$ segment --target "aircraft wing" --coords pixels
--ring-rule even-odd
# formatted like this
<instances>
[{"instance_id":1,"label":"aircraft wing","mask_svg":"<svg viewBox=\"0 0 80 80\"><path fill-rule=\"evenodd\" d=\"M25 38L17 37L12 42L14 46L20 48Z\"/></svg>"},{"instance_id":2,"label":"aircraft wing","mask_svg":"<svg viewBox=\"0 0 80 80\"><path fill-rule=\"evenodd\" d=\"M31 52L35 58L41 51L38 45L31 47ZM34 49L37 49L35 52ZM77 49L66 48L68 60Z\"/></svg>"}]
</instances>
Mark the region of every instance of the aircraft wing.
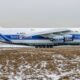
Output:
<instances>
[{"instance_id":1,"label":"aircraft wing","mask_svg":"<svg viewBox=\"0 0 80 80\"><path fill-rule=\"evenodd\" d=\"M64 28L60 29L59 28L57 29L58 28L52 29L54 28L51 29L42 31L39 33L37 34L43 34L41 35L48 34L53 34L51 33L55 34L66 33L71 32L71 30L67 29L62 29Z\"/></svg>"},{"instance_id":2,"label":"aircraft wing","mask_svg":"<svg viewBox=\"0 0 80 80\"><path fill-rule=\"evenodd\" d=\"M71 30L54 30L56 31L51 31L47 33L41 34L39 35L45 38L47 38L53 41L53 40L60 39L64 39L64 37L67 38L72 39L72 35L69 35L73 33L73 31Z\"/></svg>"},{"instance_id":3,"label":"aircraft wing","mask_svg":"<svg viewBox=\"0 0 80 80\"><path fill-rule=\"evenodd\" d=\"M46 36L46 35L55 34L63 34L61 33L65 34L63 33L68 33L72 31L70 29L66 29L62 28L61 29L57 28L53 28L47 29L45 27L45 30L38 31L33 33L27 34L27 36L33 36L38 35L47 37Z\"/></svg>"},{"instance_id":4,"label":"aircraft wing","mask_svg":"<svg viewBox=\"0 0 80 80\"><path fill-rule=\"evenodd\" d=\"M57 31L45 34L40 35L46 37L51 38L52 37L65 35L73 32L70 30L64 30L62 31Z\"/></svg>"}]
</instances>

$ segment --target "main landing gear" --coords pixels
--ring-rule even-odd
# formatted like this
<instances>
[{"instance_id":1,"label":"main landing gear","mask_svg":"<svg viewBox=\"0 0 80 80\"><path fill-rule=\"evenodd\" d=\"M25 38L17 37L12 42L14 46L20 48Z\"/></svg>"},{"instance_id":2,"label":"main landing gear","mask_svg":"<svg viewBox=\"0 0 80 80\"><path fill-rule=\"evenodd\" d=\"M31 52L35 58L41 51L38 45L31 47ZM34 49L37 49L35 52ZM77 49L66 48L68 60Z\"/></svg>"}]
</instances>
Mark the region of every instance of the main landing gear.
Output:
<instances>
[{"instance_id":1,"label":"main landing gear","mask_svg":"<svg viewBox=\"0 0 80 80\"><path fill-rule=\"evenodd\" d=\"M53 45L36 45L35 48L53 48Z\"/></svg>"}]
</instances>

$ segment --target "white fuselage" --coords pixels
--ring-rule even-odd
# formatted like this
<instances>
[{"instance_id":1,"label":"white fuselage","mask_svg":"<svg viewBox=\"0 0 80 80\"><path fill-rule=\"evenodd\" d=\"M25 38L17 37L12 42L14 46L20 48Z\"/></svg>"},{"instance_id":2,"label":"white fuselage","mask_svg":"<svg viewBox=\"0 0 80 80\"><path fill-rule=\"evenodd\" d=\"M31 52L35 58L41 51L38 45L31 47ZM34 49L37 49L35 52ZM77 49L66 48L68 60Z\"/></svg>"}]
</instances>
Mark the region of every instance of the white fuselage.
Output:
<instances>
[{"instance_id":1,"label":"white fuselage","mask_svg":"<svg viewBox=\"0 0 80 80\"><path fill-rule=\"evenodd\" d=\"M56 41L52 41L49 39L41 36L41 35L46 34L52 33L57 31L57 32L62 30L66 30L62 28L63 29L55 28L0 28L0 32L1 36L0 34L1 38L0 36L0 41L6 42L10 43L9 42L22 44L31 45L54 45L54 43L61 43L64 41L62 40ZM72 41L71 42L71 43L76 42L80 42L80 39Z\"/></svg>"},{"instance_id":2,"label":"white fuselage","mask_svg":"<svg viewBox=\"0 0 80 80\"><path fill-rule=\"evenodd\" d=\"M52 30L52 28L1 28L0 31L1 34L4 35L10 35L12 38L13 36L12 35L17 35L15 36L19 35L19 39L11 39L10 41L14 43L28 44L30 45L31 44L50 44L54 43L52 42L48 39L38 39L40 38L33 39L35 38L28 39L28 37L30 37L42 34L47 32L51 30ZM26 37L26 39L22 39L22 36ZM5 41L5 40L2 39L2 41L6 42ZM53 30L54 30L55 29L53 29Z\"/></svg>"}]
</instances>

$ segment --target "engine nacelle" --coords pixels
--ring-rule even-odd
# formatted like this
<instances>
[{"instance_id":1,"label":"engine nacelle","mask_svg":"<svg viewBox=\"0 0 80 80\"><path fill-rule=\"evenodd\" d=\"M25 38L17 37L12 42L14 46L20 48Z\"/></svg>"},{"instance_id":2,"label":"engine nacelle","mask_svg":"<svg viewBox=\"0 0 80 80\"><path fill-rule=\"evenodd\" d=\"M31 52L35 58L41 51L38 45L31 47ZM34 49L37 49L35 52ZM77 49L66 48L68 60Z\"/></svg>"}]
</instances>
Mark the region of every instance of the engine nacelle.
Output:
<instances>
[{"instance_id":1,"label":"engine nacelle","mask_svg":"<svg viewBox=\"0 0 80 80\"><path fill-rule=\"evenodd\" d=\"M53 41L55 43L63 43L64 41L64 37L62 36L56 36L52 38L51 37L51 41Z\"/></svg>"},{"instance_id":2,"label":"engine nacelle","mask_svg":"<svg viewBox=\"0 0 80 80\"><path fill-rule=\"evenodd\" d=\"M64 35L64 39L65 43L67 41L73 41L73 36L71 35Z\"/></svg>"},{"instance_id":3,"label":"engine nacelle","mask_svg":"<svg viewBox=\"0 0 80 80\"><path fill-rule=\"evenodd\" d=\"M51 41L58 42L62 42L73 41L73 36L71 35L65 35L61 36L56 36L52 38L51 37Z\"/></svg>"}]
</instances>

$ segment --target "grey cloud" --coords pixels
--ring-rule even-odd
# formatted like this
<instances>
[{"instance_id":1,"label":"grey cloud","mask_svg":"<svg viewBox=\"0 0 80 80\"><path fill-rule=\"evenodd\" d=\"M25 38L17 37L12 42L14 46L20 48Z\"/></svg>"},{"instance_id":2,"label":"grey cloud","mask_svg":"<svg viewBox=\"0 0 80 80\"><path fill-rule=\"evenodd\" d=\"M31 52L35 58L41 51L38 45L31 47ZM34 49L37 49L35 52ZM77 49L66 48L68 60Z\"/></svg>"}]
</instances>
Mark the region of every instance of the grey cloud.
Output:
<instances>
[{"instance_id":1,"label":"grey cloud","mask_svg":"<svg viewBox=\"0 0 80 80\"><path fill-rule=\"evenodd\" d=\"M6 27L79 27L80 25L80 0L0 0L0 25Z\"/></svg>"}]
</instances>

